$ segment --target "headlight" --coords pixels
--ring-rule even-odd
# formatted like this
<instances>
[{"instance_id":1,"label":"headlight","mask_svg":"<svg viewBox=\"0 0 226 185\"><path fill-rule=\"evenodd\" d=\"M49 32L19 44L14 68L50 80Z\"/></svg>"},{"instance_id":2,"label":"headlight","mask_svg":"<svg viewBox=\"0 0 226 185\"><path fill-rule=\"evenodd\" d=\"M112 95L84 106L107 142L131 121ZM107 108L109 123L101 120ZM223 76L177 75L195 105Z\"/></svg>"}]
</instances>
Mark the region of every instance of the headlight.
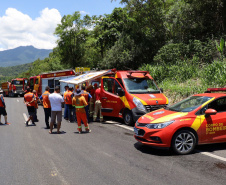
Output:
<instances>
[{"instance_id":1,"label":"headlight","mask_svg":"<svg viewBox=\"0 0 226 185\"><path fill-rule=\"evenodd\" d=\"M152 129L161 129L166 127L174 122L174 120L170 121L162 123L154 124L150 124L146 125L147 128Z\"/></svg>"},{"instance_id":2,"label":"headlight","mask_svg":"<svg viewBox=\"0 0 226 185\"><path fill-rule=\"evenodd\" d=\"M139 99L138 99L134 97L133 100L134 104L136 105L139 110L146 112L146 110L144 106Z\"/></svg>"}]
</instances>

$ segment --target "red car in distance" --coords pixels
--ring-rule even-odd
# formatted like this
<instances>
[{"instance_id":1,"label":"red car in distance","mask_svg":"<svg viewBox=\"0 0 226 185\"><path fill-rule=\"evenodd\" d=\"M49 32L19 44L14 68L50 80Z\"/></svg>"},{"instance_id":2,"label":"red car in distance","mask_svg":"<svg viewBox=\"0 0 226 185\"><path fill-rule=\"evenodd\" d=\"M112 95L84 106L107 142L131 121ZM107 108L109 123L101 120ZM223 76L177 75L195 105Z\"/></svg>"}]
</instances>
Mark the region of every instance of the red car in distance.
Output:
<instances>
[{"instance_id":1,"label":"red car in distance","mask_svg":"<svg viewBox=\"0 0 226 185\"><path fill-rule=\"evenodd\" d=\"M146 114L138 119L135 125L134 130L134 136L136 140L144 144L159 147L163 147L172 148L175 153L180 154L187 154L191 153L194 149L196 145L204 144L217 143L221 143L226 142L226 93L223 92L213 93L210 92L217 91L226 91L226 88L209 88L205 93L201 94L197 94L187 98L171 106L164 109L160 109Z\"/></svg>"}]
</instances>

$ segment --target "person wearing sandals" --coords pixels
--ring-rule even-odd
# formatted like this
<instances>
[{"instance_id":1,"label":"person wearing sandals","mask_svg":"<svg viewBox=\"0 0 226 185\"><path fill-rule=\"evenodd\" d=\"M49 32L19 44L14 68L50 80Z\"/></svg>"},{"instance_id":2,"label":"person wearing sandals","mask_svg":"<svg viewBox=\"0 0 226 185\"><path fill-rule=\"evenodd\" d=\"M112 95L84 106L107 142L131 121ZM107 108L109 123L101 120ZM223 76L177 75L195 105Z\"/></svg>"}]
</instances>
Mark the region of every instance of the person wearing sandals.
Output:
<instances>
[{"instance_id":1,"label":"person wearing sandals","mask_svg":"<svg viewBox=\"0 0 226 185\"><path fill-rule=\"evenodd\" d=\"M3 115L5 120L5 124L8 124L7 119L7 115L5 101L3 96L1 93L0 98L0 125L1 123L1 115Z\"/></svg>"}]
</instances>

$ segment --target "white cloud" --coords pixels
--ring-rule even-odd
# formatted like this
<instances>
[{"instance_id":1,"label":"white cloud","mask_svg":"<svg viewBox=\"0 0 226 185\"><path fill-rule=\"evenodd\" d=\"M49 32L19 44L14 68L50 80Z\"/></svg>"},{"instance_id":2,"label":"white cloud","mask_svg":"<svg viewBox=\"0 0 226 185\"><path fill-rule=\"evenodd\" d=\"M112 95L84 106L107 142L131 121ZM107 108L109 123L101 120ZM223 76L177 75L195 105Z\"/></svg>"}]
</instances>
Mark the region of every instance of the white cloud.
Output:
<instances>
[{"instance_id":1,"label":"white cloud","mask_svg":"<svg viewBox=\"0 0 226 185\"><path fill-rule=\"evenodd\" d=\"M80 11L81 16L82 15L86 15L90 13L84 11Z\"/></svg>"},{"instance_id":2,"label":"white cloud","mask_svg":"<svg viewBox=\"0 0 226 185\"><path fill-rule=\"evenodd\" d=\"M57 9L50 9L46 8L41 11L39 17L33 20L27 15L13 8L8 8L6 11L4 16L0 17L0 51L2 50L15 48L21 46L25 46L32 45L37 48L44 49L52 49L56 46L56 42L57 38L53 34L57 26L61 21L61 15Z\"/></svg>"}]
</instances>

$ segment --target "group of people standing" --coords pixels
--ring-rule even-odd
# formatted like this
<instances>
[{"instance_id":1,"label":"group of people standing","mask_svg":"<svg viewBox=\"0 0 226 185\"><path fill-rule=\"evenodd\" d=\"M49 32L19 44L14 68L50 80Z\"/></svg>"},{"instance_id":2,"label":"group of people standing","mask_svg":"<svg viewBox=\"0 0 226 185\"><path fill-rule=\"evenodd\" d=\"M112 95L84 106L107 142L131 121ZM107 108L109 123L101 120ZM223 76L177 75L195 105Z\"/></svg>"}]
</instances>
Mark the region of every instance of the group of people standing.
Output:
<instances>
[{"instance_id":1,"label":"group of people standing","mask_svg":"<svg viewBox=\"0 0 226 185\"><path fill-rule=\"evenodd\" d=\"M47 86L44 93L39 97L38 97L32 92L30 88L27 89L27 93L24 96L24 102L27 106L29 117L26 122L26 126L28 126L28 121L29 123L30 119L35 126L34 119L37 111L35 107L38 99L43 105L45 116L46 129L49 129L49 133L52 134L53 127L57 129L57 133L61 133L60 130L62 119L62 105L63 103L65 108L64 111L64 119L68 120L69 122L73 122L77 120L78 128L77 127L78 133L82 133L82 123L84 124L86 132L92 132L89 128L90 116L93 116L93 120L96 121L97 115L100 111L100 121L103 121L103 117L101 113L100 92L100 88L98 91L97 84L93 86L95 87L89 86L86 91L86 86L82 86L82 91L80 88L76 88L74 93L74 87L65 86L65 91L63 97L60 93L60 87L56 85L54 92L50 94L50 88ZM51 118L50 125L49 122L49 118ZM95 110L93 113L94 107L95 102Z\"/></svg>"}]
</instances>

